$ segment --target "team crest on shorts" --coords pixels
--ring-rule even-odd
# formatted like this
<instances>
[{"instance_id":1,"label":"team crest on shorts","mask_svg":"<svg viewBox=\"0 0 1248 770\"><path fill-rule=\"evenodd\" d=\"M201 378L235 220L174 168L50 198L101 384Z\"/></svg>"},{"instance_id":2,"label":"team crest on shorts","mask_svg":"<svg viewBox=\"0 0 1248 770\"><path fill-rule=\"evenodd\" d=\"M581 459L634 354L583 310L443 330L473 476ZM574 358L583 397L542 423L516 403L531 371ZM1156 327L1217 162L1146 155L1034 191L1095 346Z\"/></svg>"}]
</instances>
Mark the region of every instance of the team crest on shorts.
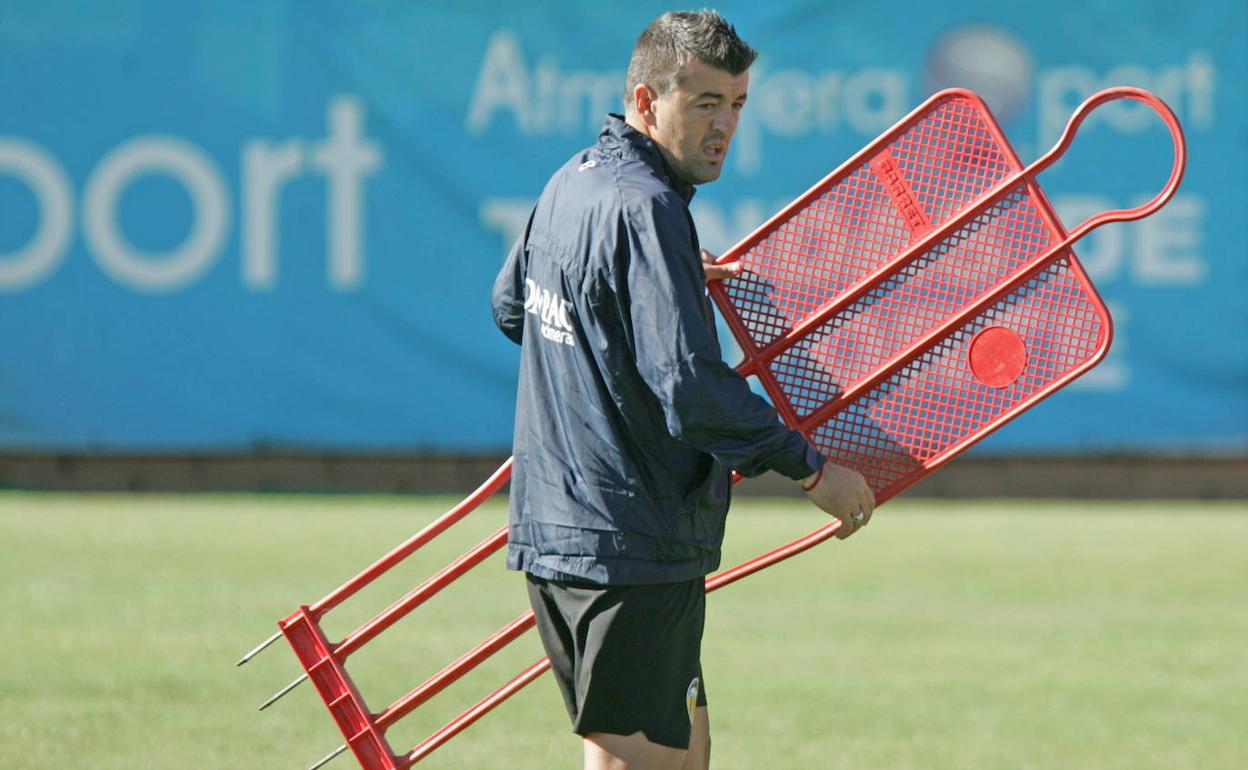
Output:
<instances>
[{"instance_id":1,"label":"team crest on shorts","mask_svg":"<svg viewBox=\"0 0 1248 770\"><path fill-rule=\"evenodd\" d=\"M699 678L695 676L690 683L686 692L686 704L691 726L694 718L694 712L696 708L700 684Z\"/></svg>"}]
</instances>

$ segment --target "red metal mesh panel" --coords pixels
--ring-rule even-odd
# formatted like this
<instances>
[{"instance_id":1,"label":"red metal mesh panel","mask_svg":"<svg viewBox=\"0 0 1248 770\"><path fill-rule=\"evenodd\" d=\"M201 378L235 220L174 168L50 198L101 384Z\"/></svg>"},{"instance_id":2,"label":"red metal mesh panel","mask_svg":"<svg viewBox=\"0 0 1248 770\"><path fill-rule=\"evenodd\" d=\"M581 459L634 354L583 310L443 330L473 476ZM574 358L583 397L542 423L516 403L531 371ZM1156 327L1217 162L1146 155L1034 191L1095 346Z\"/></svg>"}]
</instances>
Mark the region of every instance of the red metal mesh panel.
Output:
<instances>
[{"instance_id":1,"label":"red metal mesh panel","mask_svg":"<svg viewBox=\"0 0 1248 770\"><path fill-rule=\"evenodd\" d=\"M943 103L905 132L888 149L903 172L932 225L939 225L995 184L1021 168L1001 148L978 109L968 99L952 99Z\"/></svg>"},{"instance_id":2,"label":"red metal mesh panel","mask_svg":"<svg viewBox=\"0 0 1248 770\"><path fill-rule=\"evenodd\" d=\"M711 289L747 356L744 369L757 375L779 408L833 460L862 471L879 497L889 496L1094 362L1108 344L1108 319L1069 250L1054 253L1065 234L978 100L954 93L915 114L790 206L734 250L746 269L741 278ZM969 349L977 332L992 326L1004 327L987 349L983 372L973 367Z\"/></svg>"},{"instance_id":3,"label":"red metal mesh panel","mask_svg":"<svg viewBox=\"0 0 1248 770\"><path fill-rule=\"evenodd\" d=\"M779 337L826 302L874 270L908 244L911 234L904 220L890 207L883 204L886 199L884 188L867 167L861 167L842 180L831 183L797 213L777 225L756 243L749 253L749 272L723 286L755 344L761 347Z\"/></svg>"},{"instance_id":4,"label":"red metal mesh panel","mask_svg":"<svg viewBox=\"0 0 1248 770\"><path fill-rule=\"evenodd\" d=\"M808 433L828 458L861 470L876 491L886 491L1015 409L1094 357L1103 342L1107 328L1081 279L1071 268L1069 258L1063 257L948 335ZM1029 354L1023 375L1005 388L995 388L978 381L968 366L968 344L977 332L991 326L1002 326L1019 334Z\"/></svg>"},{"instance_id":5,"label":"red metal mesh panel","mask_svg":"<svg viewBox=\"0 0 1248 770\"><path fill-rule=\"evenodd\" d=\"M1055 240L1021 184L969 222L882 281L774 358L769 368L798 417L805 417L868 375L984 293L1021 270Z\"/></svg>"},{"instance_id":6,"label":"red metal mesh panel","mask_svg":"<svg viewBox=\"0 0 1248 770\"><path fill-rule=\"evenodd\" d=\"M751 340L759 349L766 346L827 302L875 271L920 236L1017 169L998 145L982 115L968 99L952 98L940 103L880 150L879 156L894 164L904 182L893 187L910 187L920 205L919 221L911 221L890 197L889 180L866 162L826 181L806 195L804 205L773 223L754 239L747 253L750 272L723 287Z\"/></svg>"}]
</instances>

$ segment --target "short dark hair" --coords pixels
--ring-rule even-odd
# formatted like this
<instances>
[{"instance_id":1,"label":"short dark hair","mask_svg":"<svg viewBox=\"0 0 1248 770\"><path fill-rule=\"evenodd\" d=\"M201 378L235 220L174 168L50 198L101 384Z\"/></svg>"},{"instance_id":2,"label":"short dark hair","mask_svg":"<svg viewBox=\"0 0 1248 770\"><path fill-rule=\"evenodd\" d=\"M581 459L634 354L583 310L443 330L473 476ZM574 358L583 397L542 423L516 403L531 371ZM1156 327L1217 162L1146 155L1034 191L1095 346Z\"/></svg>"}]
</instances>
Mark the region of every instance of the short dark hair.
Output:
<instances>
[{"instance_id":1,"label":"short dark hair","mask_svg":"<svg viewBox=\"0 0 1248 770\"><path fill-rule=\"evenodd\" d=\"M667 12L653 21L640 35L633 50L627 73L623 104L630 108L634 106L633 92L639 83L651 86L661 96L677 87L680 70L689 61L695 58L706 64L736 75L746 71L757 57L757 52L740 38L733 27L716 10L703 10L698 12L682 11Z\"/></svg>"}]
</instances>

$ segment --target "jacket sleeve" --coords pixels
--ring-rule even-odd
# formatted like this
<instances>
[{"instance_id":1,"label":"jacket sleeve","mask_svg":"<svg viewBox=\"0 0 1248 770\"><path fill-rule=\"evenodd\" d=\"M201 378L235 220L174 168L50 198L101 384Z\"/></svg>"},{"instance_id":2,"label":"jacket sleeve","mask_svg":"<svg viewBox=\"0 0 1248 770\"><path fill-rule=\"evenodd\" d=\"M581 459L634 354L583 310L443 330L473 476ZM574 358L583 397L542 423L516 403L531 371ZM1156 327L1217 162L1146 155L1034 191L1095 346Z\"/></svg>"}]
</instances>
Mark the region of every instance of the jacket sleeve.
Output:
<instances>
[{"instance_id":1,"label":"jacket sleeve","mask_svg":"<svg viewBox=\"0 0 1248 770\"><path fill-rule=\"evenodd\" d=\"M781 424L773 407L752 391L744 378L722 361L709 304L705 296L705 273L694 244L691 222L683 205L658 197L626 211L628 320L631 325L638 371L662 407L668 431L678 439L713 455L745 476L756 476L769 468L796 480L814 473L824 460L800 433Z\"/></svg>"},{"instance_id":2,"label":"jacket sleeve","mask_svg":"<svg viewBox=\"0 0 1248 770\"><path fill-rule=\"evenodd\" d=\"M495 281L492 293L493 320L503 334L517 344L521 344L523 335L525 290L525 278L527 270L527 253L526 248L529 226L517 239ZM532 215L528 223L532 224Z\"/></svg>"}]
</instances>

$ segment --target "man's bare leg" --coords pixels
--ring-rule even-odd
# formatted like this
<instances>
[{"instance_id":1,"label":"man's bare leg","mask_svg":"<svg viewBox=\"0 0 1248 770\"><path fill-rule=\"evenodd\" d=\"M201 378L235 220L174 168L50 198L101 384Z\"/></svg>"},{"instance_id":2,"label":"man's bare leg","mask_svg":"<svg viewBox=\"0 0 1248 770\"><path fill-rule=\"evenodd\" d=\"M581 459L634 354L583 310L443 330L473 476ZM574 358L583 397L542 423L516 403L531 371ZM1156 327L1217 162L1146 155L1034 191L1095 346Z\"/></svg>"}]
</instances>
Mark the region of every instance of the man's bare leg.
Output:
<instances>
[{"instance_id":1,"label":"man's bare leg","mask_svg":"<svg viewBox=\"0 0 1248 770\"><path fill-rule=\"evenodd\" d=\"M681 770L709 770L710 752L711 743L710 739L709 714L706 706L696 707L690 739L689 749L684 760Z\"/></svg>"},{"instance_id":2,"label":"man's bare leg","mask_svg":"<svg viewBox=\"0 0 1248 770\"><path fill-rule=\"evenodd\" d=\"M605 733L592 733L584 737L584 770L707 770L709 763L710 740L709 733L709 718L706 707L698 707L696 711L690 738L690 746L687 751L654 743L648 740L643 732L637 732L627 736Z\"/></svg>"},{"instance_id":3,"label":"man's bare leg","mask_svg":"<svg viewBox=\"0 0 1248 770\"><path fill-rule=\"evenodd\" d=\"M650 742L642 731L627 736L605 733L592 733L584 737L584 770L681 770L687 751Z\"/></svg>"}]
</instances>

